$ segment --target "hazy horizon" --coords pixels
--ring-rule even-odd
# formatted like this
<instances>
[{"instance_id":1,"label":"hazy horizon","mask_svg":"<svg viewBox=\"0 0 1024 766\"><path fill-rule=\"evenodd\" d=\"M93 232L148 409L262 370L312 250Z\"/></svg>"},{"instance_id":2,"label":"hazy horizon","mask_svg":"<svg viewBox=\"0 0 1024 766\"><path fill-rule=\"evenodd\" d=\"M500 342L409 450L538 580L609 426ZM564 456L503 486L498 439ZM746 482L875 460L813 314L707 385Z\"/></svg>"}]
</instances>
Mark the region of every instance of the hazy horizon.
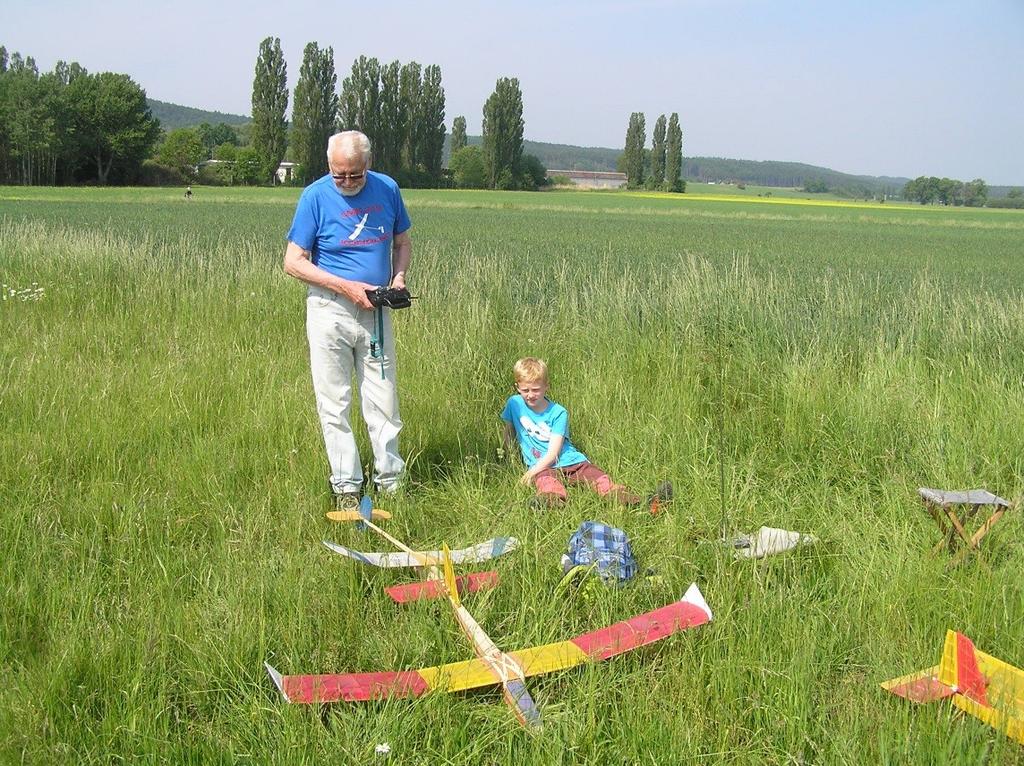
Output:
<instances>
[{"instance_id":1,"label":"hazy horizon","mask_svg":"<svg viewBox=\"0 0 1024 766\"><path fill-rule=\"evenodd\" d=\"M232 0L214 7L192 0L141 7L118 0L93 8L59 0L0 7L1 45L35 59L41 71L51 70L58 60L77 61L91 72L112 71L128 73L153 99L228 114L249 115L253 71L261 39L280 36L288 67L288 87L294 90L305 44L312 41L334 50L339 86L358 55L441 66L446 98L446 126L462 114L471 134L479 134L482 106L500 76L518 77L522 89L527 140L587 147L621 148L631 111L646 113L648 146L656 117L678 111L684 131L684 155L803 163L861 176L982 178L994 186L1024 185L1024 153L1019 146L1024 117L1024 75L1014 63L1024 43L1024 2L987 0L971 5L913 0L893 6L873 0L852 7L752 0L648 0L627 6L603 2L525 2L512 7L448 2L422 5L400 0L360 18L350 12L335 22L309 0L298 0L286 9L258 0L245 4Z\"/></svg>"}]
</instances>

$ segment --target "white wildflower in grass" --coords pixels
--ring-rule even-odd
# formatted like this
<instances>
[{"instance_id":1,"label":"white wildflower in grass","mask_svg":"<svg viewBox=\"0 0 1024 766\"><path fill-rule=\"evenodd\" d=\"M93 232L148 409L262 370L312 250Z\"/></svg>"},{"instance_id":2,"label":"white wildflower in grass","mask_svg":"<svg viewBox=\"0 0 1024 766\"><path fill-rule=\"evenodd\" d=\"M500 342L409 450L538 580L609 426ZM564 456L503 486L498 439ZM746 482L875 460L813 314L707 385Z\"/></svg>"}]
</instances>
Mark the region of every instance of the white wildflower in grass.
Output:
<instances>
[{"instance_id":1,"label":"white wildflower in grass","mask_svg":"<svg viewBox=\"0 0 1024 766\"><path fill-rule=\"evenodd\" d=\"M386 743L381 743L375 746L375 754L379 756L387 757L391 752L391 748L389 744L385 742Z\"/></svg>"},{"instance_id":2,"label":"white wildflower in grass","mask_svg":"<svg viewBox=\"0 0 1024 766\"><path fill-rule=\"evenodd\" d=\"M7 300L36 301L41 300L45 294L45 288L41 286L36 282L32 282L30 286L25 288L20 289L3 283L0 286L0 298L5 301Z\"/></svg>"}]
</instances>

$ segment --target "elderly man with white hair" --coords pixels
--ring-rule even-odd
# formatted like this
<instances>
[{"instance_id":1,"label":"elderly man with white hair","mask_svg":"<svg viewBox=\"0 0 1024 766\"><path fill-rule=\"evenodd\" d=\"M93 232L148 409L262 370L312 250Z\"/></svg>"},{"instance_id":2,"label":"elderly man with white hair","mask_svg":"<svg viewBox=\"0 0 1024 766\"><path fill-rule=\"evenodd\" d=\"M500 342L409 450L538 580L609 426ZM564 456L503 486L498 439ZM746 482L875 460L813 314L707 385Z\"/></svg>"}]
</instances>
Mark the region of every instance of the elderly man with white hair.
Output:
<instances>
[{"instance_id":1,"label":"elderly man with white hair","mask_svg":"<svg viewBox=\"0 0 1024 766\"><path fill-rule=\"evenodd\" d=\"M410 221L397 184L391 177L370 170L370 141L361 131L346 131L331 136L327 150L329 173L306 187L301 196L287 237L284 272L307 284L306 316L312 378L327 454L334 508L344 511L358 507L363 479L361 462L349 420L353 373L358 384L362 409L374 455L374 483L381 492L397 491L405 465L398 452L398 436L402 427L397 396L395 350L389 309L375 309L366 291L382 286L404 288L411 257Z\"/></svg>"}]
</instances>

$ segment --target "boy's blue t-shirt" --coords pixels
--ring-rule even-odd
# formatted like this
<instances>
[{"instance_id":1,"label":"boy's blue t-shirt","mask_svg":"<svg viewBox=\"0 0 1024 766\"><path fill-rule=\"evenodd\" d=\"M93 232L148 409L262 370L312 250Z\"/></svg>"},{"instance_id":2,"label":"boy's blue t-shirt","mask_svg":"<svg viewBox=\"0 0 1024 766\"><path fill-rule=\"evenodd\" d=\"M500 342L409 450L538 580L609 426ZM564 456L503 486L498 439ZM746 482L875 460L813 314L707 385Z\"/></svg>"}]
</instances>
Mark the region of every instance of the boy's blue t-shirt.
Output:
<instances>
[{"instance_id":1,"label":"boy's blue t-shirt","mask_svg":"<svg viewBox=\"0 0 1024 766\"><path fill-rule=\"evenodd\" d=\"M368 171L365 186L358 194L346 197L340 193L329 174L307 186L300 197L287 239L311 253L312 263L334 275L375 285L387 285L391 279L391 242L394 236L408 230L411 224L398 187L394 180L384 174Z\"/></svg>"},{"instance_id":2,"label":"boy's blue t-shirt","mask_svg":"<svg viewBox=\"0 0 1024 766\"><path fill-rule=\"evenodd\" d=\"M533 466L548 452L551 433L562 435L564 440L557 459L553 467L562 468L578 464L588 459L573 446L569 438L568 414L565 408L549 400L547 408L539 414L530 409L521 395L516 394L509 398L501 414L503 420L513 425L524 461L528 468Z\"/></svg>"}]
</instances>

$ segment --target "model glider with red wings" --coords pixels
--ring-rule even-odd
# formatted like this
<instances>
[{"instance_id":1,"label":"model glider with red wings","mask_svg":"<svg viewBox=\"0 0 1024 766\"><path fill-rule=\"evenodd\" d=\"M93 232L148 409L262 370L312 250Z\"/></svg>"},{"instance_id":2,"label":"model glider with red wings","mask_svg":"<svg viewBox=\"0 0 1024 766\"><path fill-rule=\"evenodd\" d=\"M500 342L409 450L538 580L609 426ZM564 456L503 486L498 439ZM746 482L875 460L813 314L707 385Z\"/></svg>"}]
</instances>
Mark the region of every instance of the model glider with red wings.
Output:
<instances>
[{"instance_id":1,"label":"model glider with red wings","mask_svg":"<svg viewBox=\"0 0 1024 766\"><path fill-rule=\"evenodd\" d=\"M519 668L523 678L571 668L589 662L601 661L665 638L678 632L710 622L712 613L696 584L692 584L680 600L660 608L568 640L514 651L502 655ZM297 703L310 703L344 701L354 702L393 697L416 697L433 690L451 692L466 690L499 683L491 663L479 658L450 664L419 669L387 672L283 676L267 664L268 671L287 701Z\"/></svg>"},{"instance_id":2,"label":"model glider with red wings","mask_svg":"<svg viewBox=\"0 0 1024 766\"><path fill-rule=\"evenodd\" d=\"M888 691L917 703L924 703L949 698L956 707L981 720L1024 745L1024 671L976 649L972 641L960 632L947 631L941 660L939 665L911 674L890 680L880 684Z\"/></svg>"},{"instance_id":3,"label":"model glider with red wings","mask_svg":"<svg viewBox=\"0 0 1024 766\"><path fill-rule=\"evenodd\" d=\"M462 604L460 593L495 584L496 573L476 573L489 581L482 585L472 577L455 578L453 564L456 557L450 550L416 552L380 528L365 513L360 521L399 548L403 554L363 554L331 544L331 550L375 566L418 566L426 570L427 580L401 596L390 593L398 602L419 597L444 597L449 601L455 617L477 655L475 659L418 669L363 673L283 675L266 662L267 671L286 701L296 703L359 702L386 698L417 697L429 691L453 692L500 684L505 699L522 725L540 725L540 713L525 685L526 678L605 659L660 640L681 631L710 622L713 615L695 582L679 601L569 640L508 652L501 651ZM462 561L481 561L508 550L510 538L501 538L457 552Z\"/></svg>"}]
</instances>

